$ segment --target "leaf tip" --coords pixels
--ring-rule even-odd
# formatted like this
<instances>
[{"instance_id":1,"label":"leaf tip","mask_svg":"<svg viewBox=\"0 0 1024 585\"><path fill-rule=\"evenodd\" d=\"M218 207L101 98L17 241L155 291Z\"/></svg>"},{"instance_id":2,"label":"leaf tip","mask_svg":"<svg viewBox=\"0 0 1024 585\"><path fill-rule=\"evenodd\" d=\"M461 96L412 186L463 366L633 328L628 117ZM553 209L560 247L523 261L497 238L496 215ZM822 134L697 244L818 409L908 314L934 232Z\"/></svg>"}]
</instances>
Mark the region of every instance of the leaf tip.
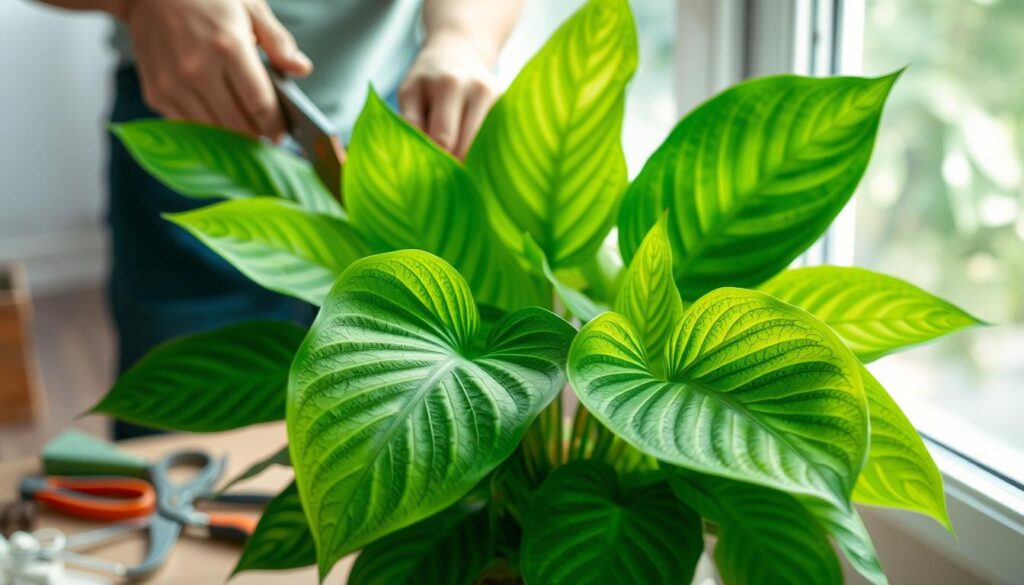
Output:
<instances>
[{"instance_id":1,"label":"leaf tip","mask_svg":"<svg viewBox=\"0 0 1024 585\"><path fill-rule=\"evenodd\" d=\"M73 419L75 421L79 421L89 416L101 414L105 414L101 408L105 400L105 399L99 402L91 407L77 414Z\"/></svg>"}]
</instances>

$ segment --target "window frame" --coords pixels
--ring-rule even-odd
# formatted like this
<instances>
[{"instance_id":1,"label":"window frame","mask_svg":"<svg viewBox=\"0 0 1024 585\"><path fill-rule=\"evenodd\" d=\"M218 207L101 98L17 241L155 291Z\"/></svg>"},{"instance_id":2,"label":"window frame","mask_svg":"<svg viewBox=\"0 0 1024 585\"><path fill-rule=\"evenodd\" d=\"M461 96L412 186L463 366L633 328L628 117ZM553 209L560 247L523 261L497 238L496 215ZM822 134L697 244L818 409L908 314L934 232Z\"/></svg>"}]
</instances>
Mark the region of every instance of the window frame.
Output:
<instances>
[{"instance_id":1,"label":"window frame","mask_svg":"<svg viewBox=\"0 0 1024 585\"><path fill-rule=\"evenodd\" d=\"M861 74L866 0L676 0L675 90L678 111L685 114L712 95L748 77L782 73L812 75ZM912 512L863 508L873 532L892 531L898 538L916 541L911 553L884 560L889 572L909 574L940 556L985 579L1010 583L1024 574L1024 486L934 438L930 428L918 428L943 477L950 516L957 531L956 540L933 520ZM821 264L852 265L855 233L854 204L848 205L825 235L794 264L798 265Z\"/></svg>"}]
</instances>

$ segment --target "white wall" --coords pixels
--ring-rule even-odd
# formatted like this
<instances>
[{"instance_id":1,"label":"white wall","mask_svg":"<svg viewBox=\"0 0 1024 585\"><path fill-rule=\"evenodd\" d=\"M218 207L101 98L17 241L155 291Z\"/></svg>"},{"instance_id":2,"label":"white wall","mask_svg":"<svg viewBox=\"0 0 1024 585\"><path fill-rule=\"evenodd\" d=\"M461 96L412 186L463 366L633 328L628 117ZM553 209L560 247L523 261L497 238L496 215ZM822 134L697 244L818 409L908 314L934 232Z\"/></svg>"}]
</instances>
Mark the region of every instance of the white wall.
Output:
<instances>
[{"instance_id":1,"label":"white wall","mask_svg":"<svg viewBox=\"0 0 1024 585\"><path fill-rule=\"evenodd\" d=\"M110 84L114 58L106 43L110 22L103 15L67 12L23 0L0 1L0 116L0 263L14 258L26 263L31 285L37 291L96 282L103 276L105 238L102 231L105 193L102 172L106 155L105 123L111 93Z\"/></svg>"}]
</instances>

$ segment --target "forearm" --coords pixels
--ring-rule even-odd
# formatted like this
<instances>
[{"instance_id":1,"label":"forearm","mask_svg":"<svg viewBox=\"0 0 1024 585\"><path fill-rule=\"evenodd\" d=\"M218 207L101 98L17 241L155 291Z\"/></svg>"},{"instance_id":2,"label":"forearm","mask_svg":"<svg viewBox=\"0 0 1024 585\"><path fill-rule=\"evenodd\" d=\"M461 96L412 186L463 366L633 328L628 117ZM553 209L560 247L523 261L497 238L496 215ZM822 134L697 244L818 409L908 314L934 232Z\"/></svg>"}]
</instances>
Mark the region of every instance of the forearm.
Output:
<instances>
[{"instance_id":1,"label":"forearm","mask_svg":"<svg viewBox=\"0 0 1024 585\"><path fill-rule=\"evenodd\" d=\"M503 45L514 26L522 5L522 0L426 0L423 11L423 16L427 42L443 41L447 38L457 38L470 41L479 51L481 55L489 64L493 65Z\"/></svg>"},{"instance_id":2,"label":"forearm","mask_svg":"<svg viewBox=\"0 0 1024 585\"><path fill-rule=\"evenodd\" d=\"M95 11L101 11L106 12L118 18L123 19L125 11L126 0L39 0L40 2L58 7L72 10Z\"/></svg>"}]
</instances>

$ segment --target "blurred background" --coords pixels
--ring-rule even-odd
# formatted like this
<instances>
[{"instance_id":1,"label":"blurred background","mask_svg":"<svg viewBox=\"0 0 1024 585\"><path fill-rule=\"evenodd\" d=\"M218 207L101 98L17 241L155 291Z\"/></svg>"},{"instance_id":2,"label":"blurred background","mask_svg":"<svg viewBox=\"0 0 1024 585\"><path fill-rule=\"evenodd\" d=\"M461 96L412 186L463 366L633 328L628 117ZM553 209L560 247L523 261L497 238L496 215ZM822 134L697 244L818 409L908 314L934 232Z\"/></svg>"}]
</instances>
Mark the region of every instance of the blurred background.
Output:
<instances>
[{"instance_id":1,"label":"blurred background","mask_svg":"<svg viewBox=\"0 0 1024 585\"><path fill-rule=\"evenodd\" d=\"M1024 432L1019 431L1024 402L1024 103L1024 0L862 0L854 18L835 25L843 54L833 60L833 72L877 75L910 65L891 96L868 175L832 237L832 257L896 275L953 301L994 326L957 334L933 345L883 360L875 370L922 430L1019 482L1024 482ZM102 16L65 13L27 2L0 2L0 51L12 57L0 61L0 262L24 267L32 315L27 344L36 399L43 416L33 424L0 425L0 459L30 452L94 401L110 382L113 359L103 291L105 262L103 161L106 155L105 123L114 57L107 45L110 23ZM631 87L623 139L631 174L635 174L690 104L679 96L704 83L704 73L686 69L695 56L681 53L689 39L681 37L687 15L716 3L682 0L632 0L642 45L640 66ZM528 0L524 15L501 60L500 74L506 83L580 0ZM77 423L102 431L102 421L86 419Z\"/></svg>"}]
</instances>

